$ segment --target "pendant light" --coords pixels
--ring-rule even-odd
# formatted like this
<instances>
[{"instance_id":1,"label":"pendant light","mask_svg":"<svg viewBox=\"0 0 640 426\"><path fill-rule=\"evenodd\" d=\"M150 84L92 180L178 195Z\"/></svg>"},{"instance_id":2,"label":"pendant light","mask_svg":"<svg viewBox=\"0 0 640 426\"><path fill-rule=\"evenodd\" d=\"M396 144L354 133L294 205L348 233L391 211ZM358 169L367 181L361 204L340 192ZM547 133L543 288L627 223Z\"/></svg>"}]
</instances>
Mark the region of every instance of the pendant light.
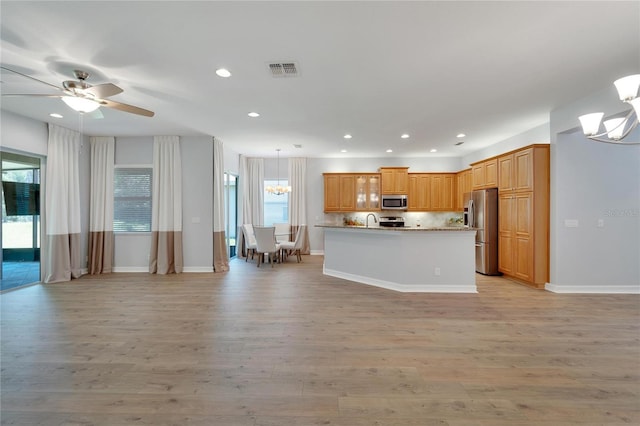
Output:
<instances>
[{"instance_id":1,"label":"pendant light","mask_svg":"<svg viewBox=\"0 0 640 426\"><path fill-rule=\"evenodd\" d=\"M270 194L277 195L281 195L286 194L291 192L291 186L281 186L279 177L280 149L276 149L277 153L277 184L275 187L270 185L265 188L266 192Z\"/></svg>"}]
</instances>

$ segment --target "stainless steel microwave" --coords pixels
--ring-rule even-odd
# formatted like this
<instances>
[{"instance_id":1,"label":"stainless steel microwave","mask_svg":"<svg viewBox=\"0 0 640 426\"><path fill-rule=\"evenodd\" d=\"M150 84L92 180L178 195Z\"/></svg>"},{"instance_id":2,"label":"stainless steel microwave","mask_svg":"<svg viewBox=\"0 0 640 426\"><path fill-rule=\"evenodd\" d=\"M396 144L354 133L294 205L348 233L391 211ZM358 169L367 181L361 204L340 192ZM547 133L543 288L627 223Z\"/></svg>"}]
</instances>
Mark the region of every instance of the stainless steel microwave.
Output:
<instances>
[{"instance_id":1,"label":"stainless steel microwave","mask_svg":"<svg viewBox=\"0 0 640 426\"><path fill-rule=\"evenodd\" d=\"M407 210L407 195L382 195L382 207L381 205L382 210Z\"/></svg>"}]
</instances>

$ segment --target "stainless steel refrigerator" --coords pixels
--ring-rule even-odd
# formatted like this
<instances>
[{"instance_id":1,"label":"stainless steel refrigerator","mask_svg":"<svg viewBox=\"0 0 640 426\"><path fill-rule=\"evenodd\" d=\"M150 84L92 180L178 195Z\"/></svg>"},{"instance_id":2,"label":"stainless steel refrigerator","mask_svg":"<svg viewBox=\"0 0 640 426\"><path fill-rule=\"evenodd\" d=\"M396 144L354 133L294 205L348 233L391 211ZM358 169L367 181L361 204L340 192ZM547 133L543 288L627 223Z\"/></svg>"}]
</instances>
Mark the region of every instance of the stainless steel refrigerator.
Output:
<instances>
[{"instance_id":1,"label":"stainless steel refrigerator","mask_svg":"<svg viewBox=\"0 0 640 426\"><path fill-rule=\"evenodd\" d=\"M491 189L475 190L469 194L465 194L465 215L467 219L468 226L477 228L475 248L476 258L476 272L487 275L500 275L498 268L498 191L496 187Z\"/></svg>"}]
</instances>

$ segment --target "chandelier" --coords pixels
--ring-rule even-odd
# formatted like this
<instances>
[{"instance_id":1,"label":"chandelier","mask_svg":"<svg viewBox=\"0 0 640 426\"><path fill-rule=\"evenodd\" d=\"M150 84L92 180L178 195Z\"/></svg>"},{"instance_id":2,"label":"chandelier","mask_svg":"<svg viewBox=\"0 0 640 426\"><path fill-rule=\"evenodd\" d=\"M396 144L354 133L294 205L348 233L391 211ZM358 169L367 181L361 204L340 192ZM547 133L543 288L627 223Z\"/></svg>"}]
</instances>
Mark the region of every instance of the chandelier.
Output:
<instances>
[{"instance_id":1,"label":"chandelier","mask_svg":"<svg viewBox=\"0 0 640 426\"><path fill-rule=\"evenodd\" d=\"M280 149L276 149L277 153L277 184L275 187L270 185L265 188L266 192L270 194L277 195L282 195L291 192L291 186L281 186L279 178L279 165L280 161L279 159Z\"/></svg>"},{"instance_id":2,"label":"chandelier","mask_svg":"<svg viewBox=\"0 0 640 426\"><path fill-rule=\"evenodd\" d=\"M600 126L604 113L600 112L583 115L579 117L584 134L590 139L600 142L627 145L636 145L640 143L622 140L638 125L638 119L640 116L640 98L637 97L640 84L640 74L636 74L618 79L614 83L621 101L630 104L633 108L623 117L612 118L604 121L604 131L600 132Z\"/></svg>"}]
</instances>

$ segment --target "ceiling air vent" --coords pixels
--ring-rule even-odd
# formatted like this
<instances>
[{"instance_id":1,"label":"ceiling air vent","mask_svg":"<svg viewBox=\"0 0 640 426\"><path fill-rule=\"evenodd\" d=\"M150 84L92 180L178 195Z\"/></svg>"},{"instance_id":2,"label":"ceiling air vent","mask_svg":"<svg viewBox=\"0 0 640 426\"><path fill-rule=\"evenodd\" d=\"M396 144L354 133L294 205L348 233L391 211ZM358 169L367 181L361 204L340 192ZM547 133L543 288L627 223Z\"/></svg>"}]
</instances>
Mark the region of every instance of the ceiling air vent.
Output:
<instances>
[{"instance_id":1,"label":"ceiling air vent","mask_svg":"<svg viewBox=\"0 0 640 426\"><path fill-rule=\"evenodd\" d=\"M282 77L295 77L299 75L297 64L294 62L274 62L267 64L273 77L281 78Z\"/></svg>"}]
</instances>

